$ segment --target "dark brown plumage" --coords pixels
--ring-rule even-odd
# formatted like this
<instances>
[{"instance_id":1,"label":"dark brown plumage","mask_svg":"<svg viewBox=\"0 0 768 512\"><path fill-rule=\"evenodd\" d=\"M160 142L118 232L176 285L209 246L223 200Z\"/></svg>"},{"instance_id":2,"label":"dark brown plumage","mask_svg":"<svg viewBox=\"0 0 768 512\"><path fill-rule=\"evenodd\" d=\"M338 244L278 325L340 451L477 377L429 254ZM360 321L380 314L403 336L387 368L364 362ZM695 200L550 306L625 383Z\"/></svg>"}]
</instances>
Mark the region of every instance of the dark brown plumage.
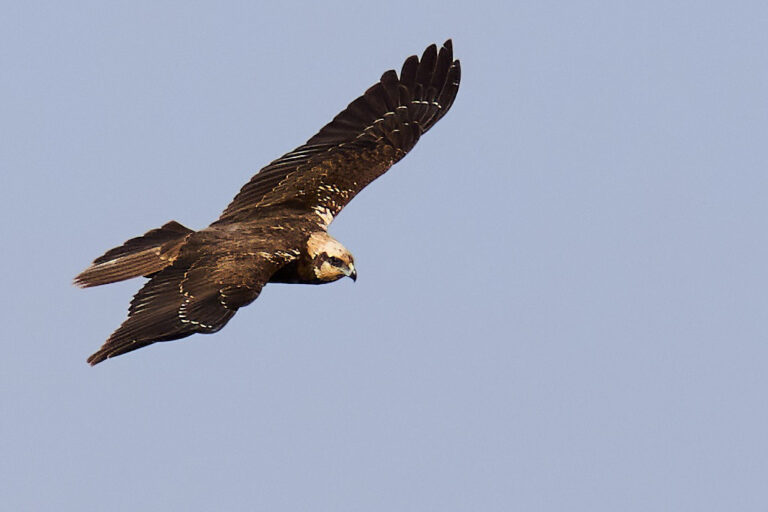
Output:
<instances>
[{"instance_id":1,"label":"dark brown plumage","mask_svg":"<svg viewBox=\"0 0 768 512\"><path fill-rule=\"evenodd\" d=\"M173 221L104 254L74 280L78 286L89 287L141 276L150 278L131 302L128 318L88 360L90 365L159 341L170 341L198 333L214 333L223 327L239 308L255 300L266 282L321 284L347 276L356 278L352 255L326 232L334 216L361 190L406 155L422 135L450 109L459 88L460 62L453 59L450 39L438 51L435 45L428 46L420 59L413 55L404 62L400 75L390 70L306 143L263 168L243 187L217 221L197 233Z\"/></svg>"}]
</instances>

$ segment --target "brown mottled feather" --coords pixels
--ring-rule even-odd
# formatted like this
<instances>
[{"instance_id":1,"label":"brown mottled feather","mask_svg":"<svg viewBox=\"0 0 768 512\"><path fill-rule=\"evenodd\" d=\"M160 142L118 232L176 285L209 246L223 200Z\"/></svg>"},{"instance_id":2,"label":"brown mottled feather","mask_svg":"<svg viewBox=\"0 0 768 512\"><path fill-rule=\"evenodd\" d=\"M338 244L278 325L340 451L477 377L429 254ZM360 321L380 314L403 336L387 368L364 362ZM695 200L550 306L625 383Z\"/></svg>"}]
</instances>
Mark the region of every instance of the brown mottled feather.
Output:
<instances>
[{"instance_id":1,"label":"brown mottled feather","mask_svg":"<svg viewBox=\"0 0 768 512\"><path fill-rule=\"evenodd\" d=\"M174 263L154 275L134 297L129 308L129 317L109 338L99 350L87 359L92 366L107 359L157 342L179 339L195 333L212 333L220 330L239 309L257 298L263 286L280 267L293 260L293 256L283 251L273 253L251 250L245 244L210 228L195 234ZM257 237L250 245L277 245Z\"/></svg>"},{"instance_id":2,"label":"brown mottled feather","mask_svg":"<svg viewBox=\"0 0 768 512\"><path fill-rule=\"evenodd\" d=\"M405 60L399 77L394 70L385 72L378 83L372 86L303 145L266 166L246 184L223 213L217 223L244 221L261 215L260 208L289 203L301 209L328 208L334 216L363 188L383 173L412 149L421 135L437 122L450 108L458 90L460 77L460 65L458 60L453 60L452 44L449 39L438 52L435 45L428 46L420 59L414 55ZM308 184L329 189L307 188Z\"/></svg>"},{"instance_id":3,"label":"brown mottled feather","mask_svg":"<svg viewBox=\"0 0 768 512\"><path fill-rule=\"evenodd\" d=\"M266 283L271 281L317 283L316 276L302 275L309 237L321 229L361 190L407 154L423 134L449 110L457 94L460 78L460 63L453 59L452 45L450 39L438 50L434 44L427 48L420 59L416 56L406 58L399 75L392 69L304 144L266 166L243 187L217 221L204 230L194 232L173 221L105 253L74 280L79 286L88 287L143 275L151 278L130 302L128 318L88 360L91 365L159 341L180 339L195 333L212 333L222 328L239 308L255 300Z\"/></svg>"}]
</instances>

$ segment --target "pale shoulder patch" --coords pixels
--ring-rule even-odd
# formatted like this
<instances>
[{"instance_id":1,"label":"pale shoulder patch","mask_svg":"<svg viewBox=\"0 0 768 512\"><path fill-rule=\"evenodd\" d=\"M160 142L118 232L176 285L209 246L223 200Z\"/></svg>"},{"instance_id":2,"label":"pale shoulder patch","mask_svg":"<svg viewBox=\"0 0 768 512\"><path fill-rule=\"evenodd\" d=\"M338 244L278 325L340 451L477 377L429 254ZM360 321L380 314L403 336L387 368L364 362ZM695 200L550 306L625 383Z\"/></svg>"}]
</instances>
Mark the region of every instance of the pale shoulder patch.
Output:
<instances>
[{"instance_id":1,"label":"pale shoulder patch","mask_svg":"<svg viewBox=\"0 0 768 512\"><path fill-rule=\"evenodd\" d=\"M320 227L327 228L330 224L333 221L334 217L331 212L327 207L317 206L313 208L314 213L319 217L320 221L318 224Z\"/></svg>"}]
</instances>

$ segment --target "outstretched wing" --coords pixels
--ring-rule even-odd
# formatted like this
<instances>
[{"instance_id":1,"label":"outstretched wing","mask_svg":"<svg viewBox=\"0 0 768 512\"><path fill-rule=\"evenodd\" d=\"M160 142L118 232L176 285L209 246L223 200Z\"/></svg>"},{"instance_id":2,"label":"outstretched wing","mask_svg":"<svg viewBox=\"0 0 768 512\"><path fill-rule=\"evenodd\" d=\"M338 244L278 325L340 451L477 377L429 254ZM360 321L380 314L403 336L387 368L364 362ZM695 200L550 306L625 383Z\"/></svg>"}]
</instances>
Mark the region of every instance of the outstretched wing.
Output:
<instances>
[{"instance_id":1,"label":"outstretched wing","mask_svg":"<svg viewBox=\"0 0 768 512\"><path fill-rule=\"evenodd\" d=\"M220 217L218 223L248 220L257 217L262 209L280 205L286 205L319 213L327 219L327 215L335 216L356 194L409 152L421 136L450 109L458 90L460 78L459 60L453 60L452 43L448 39L439 52L434 44L425 49L421 59L413 55L404 62L400 75L392 70L385 72L378 83L372 86L303 145L265 167L245 185Z\"/></svg>"},{"instance_id":2,"label":"outstretched wing","mask_svg":"<svg viewBox=\"0 0 768 512\"><path fill-rule=\"evenodd\" d=\"M274 272L295 258L295 253L282 251L260 252L229 251L214 246L215 253L209 252L204 245L187 250L173 264L154 275L133 298L129 310L129 317L109 338L99 350L88 358L88 363L94 365L107 359L161 341L168 341L183 338L195 333L212 333L218 331L229 321L239 308L248 304L257 298L262 288Z\"/></svg>"}]
</instances>

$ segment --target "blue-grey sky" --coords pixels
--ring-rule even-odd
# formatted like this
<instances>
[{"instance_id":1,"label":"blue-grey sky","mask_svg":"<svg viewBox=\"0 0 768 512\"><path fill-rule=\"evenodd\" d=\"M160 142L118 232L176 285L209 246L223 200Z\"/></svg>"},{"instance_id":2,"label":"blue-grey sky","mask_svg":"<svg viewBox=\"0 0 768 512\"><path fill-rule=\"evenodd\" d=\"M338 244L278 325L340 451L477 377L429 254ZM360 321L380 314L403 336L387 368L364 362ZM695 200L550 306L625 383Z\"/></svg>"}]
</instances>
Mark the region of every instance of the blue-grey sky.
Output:
<instances>
[{"instance_id":1,"label":"blue-grey sky","mask_svg":"<svg viewBox=\"0 0 768 512\"><path fill-rule=\"evenodd\" d=\"M281 511L597 511L765 511L768 507L768 269L768 99L768 8L764 2L382 2L328 1L311 6L252 2L17 2L4 5L0 25L0 186L3 286L0 374L0 503L14 511L256 510ZM72 277L103 251L172 219L196 229L208 225L257 169L306 140L388 69L399 68L404 58L451 36L462 65L462 87L453 108L401 163L357 197L330 229L354 253L360 278L317 287L271 285L218 334L151 346L90 369L84 361L122 321L138 280L85 291L71 286Z\"/></svg>"}]
</instances>

